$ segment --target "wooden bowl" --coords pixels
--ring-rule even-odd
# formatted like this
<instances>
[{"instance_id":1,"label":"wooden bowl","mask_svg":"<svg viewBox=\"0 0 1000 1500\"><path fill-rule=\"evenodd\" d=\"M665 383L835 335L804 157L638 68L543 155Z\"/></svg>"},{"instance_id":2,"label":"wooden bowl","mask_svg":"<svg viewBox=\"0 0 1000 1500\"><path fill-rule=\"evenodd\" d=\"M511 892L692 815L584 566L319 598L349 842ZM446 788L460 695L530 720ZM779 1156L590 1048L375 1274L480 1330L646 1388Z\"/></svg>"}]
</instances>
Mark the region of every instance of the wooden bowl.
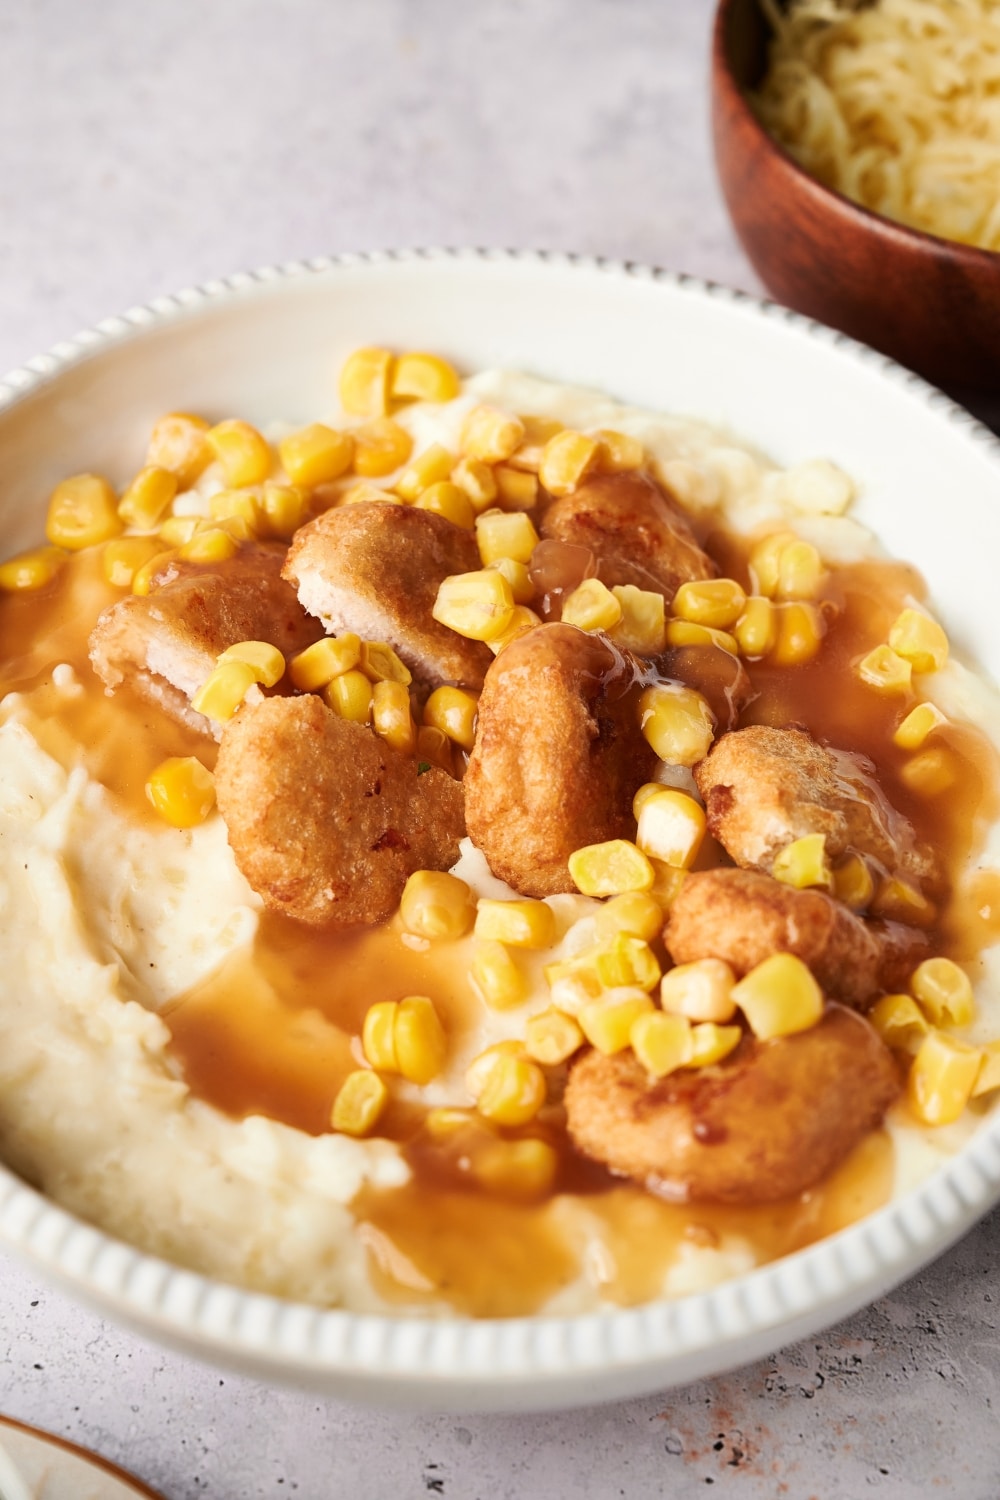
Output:
<instances>
[{"instance_id":1,"label":"wooden bowl","mask_svg":"<svg viewBox=\"0 0 1000 1500\"><path fill-rule=\"evenodd\" d=\"M757 0L721 0L716 14L712 61L712 118L717 170L734 227L755 269L776 299L885 353L939 385L973 391L1000 391L1000 255L907 228L861 207L812 178L765 132L748 105L745 94L762 80L770 29Z\"/></svg>"}]
</instances>

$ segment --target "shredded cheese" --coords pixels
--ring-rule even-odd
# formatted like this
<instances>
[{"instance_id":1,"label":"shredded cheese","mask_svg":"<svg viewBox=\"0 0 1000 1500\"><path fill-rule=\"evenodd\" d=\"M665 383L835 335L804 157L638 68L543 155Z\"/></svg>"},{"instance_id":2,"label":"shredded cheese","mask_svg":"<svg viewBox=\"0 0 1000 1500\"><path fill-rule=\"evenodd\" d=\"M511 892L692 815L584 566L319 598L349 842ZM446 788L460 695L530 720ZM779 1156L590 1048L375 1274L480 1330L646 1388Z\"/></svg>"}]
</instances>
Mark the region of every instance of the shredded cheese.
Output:
<instances>
[{"instance_id":1,"label":"shredded cheese","mask_svg":"<svg viewBox=\"0 0 1000 1500\"><path fill-rule=\"evenodd\" d=\"M775 33L767 75L752 102L763 125L812 176L869 209L926 233L1000 251L1000 4L987 0L793 0L785 14L774 0L761 0Z\"/></svg>"}]
</instances>

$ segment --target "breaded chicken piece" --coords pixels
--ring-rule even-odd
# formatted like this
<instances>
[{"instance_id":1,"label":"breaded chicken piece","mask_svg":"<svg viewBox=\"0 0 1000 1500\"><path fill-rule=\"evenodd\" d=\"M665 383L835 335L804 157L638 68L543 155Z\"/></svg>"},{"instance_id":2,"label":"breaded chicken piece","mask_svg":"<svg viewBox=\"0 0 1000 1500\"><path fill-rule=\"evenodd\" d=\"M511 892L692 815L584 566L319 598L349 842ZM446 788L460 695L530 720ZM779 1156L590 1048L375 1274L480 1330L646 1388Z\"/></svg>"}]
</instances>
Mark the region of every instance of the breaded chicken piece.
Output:
<instances>
[{"instance_id":1,"label":"breaded chicken piece","mask_svg":"<svg viewBox=\"0 0 1000 1500\"><path fill-rule=\"evenodd\" d=\"M575 890L566 865L569 855L582 845L635 835L631 804L636 788L651 776L657 758L641 734L634 689L640 675L637 662L603 637L560 623L547 623L528 632L508 644L490 667L479 703L476 740L465 778L467 830L496 875L524 894L538 897Z\"/></svg>"},{"instance_id":2,"label":"breaded chicken piece","mask_svg":"<svg viewBox=\"0 0 1000 1500\"><path fill-rule=\"evenodd\" d=\"M860 755L821 746L804 730L752 726L722 735L693 773L706 806L709 830L739 866L769 870L777 854L792 841L810 834L825 834L827 855L835 861L852 850L871 857L888 872L933 885L940 875L934 852L919 843L910 822L891 806L875 780L870 762Z\"/></svg>"},{"instance_id":3,"label":"breaded chicken piece","mask_svg":"<svg viewBox=\"0 0 1000 1500\"><path fill-rule=\"evenodd\" d=\"M434 766L420 774L417 760L392 749L369 728L341 719L314 694L291 698L276 697L245 705L224 728L215 775L217 799L238 867L269 908L316 926L384 920L397 908L406 878L418 868L445 870L457 861L464 826L462 785Z\"/></svg>"},{"instance_id":4,"label":"breaded chicken piece","mask_svg":"<svg viewBox=\"0 0 1000 1500\"><path fill-rule=\"evenodd\" d=\"M589 478L568 495L551 503L542 516L540 530L543 537L591 548L597 561L597 576L609 587L628 584L662 593L669 603L682 582L716 577L718 570L714 562L698 545L686 517L672 505L656 482L644 473L634 471Z\"/></svg>"},{"instance_id":5,"label":"breaded chicken piece","mask_svg":"<svg viewBox=\"0 0 1000 1500\"><path fill-rule=\"evenodd\" d=\"M711 957L728 963L740 977L773 954L790 951L806 963L825 992L835 999L862 1010L881 992L899 987L926 954L927 936L916 930L863 921L840 902L819 890L797 890L759 872L728 867L689 874L672 904L663 937L668 951L677 965Z\"/></svg>"},{"instance_id":6,"label":"breaded chicken piece","mask_svg":"<svg viewBox=\"0 0 1000 1500\"><path fill-rule=\"evenodd\" d=\"M322 620L328 631L352 630L365 639L389 642L408 667L419 685L429 689L447 682L479 688L493 657L486 644L465 638L431 618L438 590L444 577L479 570L482 566L474 534L427 510L378 502L363 502L330 509L295 533L283 574L297 590L302 607Z\"/></svg>"},{"instance_id":7,"label":"breaded chicken piece","mask_svg":"<svg viewBox=\"0 0 1000 1500\"><path fill-rule=\"evenodd\" d=\"M220 727L191 709L190 700L209 677L221 652L242 640L266 640L288 656L303 649L321 636L320 626L301 608L292 589L281 577L284 547L245 543L233 557L221 563L199 564L173 560L154 576L151 593L126 597L102 612L90 636L90 659L94 669L112 693L125 682L176 719L217 737Z\"/></svg>"},{"instance_id":8,"label":"breaded chicken piece","mask_svg":"<svg viewBox=\"0 0 1000 1500\"><path fill-rule=\"evenodd\" d=\"M565 1096L570 1136L582 1153L672 1200L747 1205L779 1201L819 1183L881 1120L900 1089L893 1058L868 1022L852 1011L831 1004L817 1026L790 1036L760 1042L748 1033L734 1052L720 1064L698 1070L679 1070L657 1081L649 1077L630 1049L608 1057L593 1049L571 1068Z\"/></svg>"}]
</instances>

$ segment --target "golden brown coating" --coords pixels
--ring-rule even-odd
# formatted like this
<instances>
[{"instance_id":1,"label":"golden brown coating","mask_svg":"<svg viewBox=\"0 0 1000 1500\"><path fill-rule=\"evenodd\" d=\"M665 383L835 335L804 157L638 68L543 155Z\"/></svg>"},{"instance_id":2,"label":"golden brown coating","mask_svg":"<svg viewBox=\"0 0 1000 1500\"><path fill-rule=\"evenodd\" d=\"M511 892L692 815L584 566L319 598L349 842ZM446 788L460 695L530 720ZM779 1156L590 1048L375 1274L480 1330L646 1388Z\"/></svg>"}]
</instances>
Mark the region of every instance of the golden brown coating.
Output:
<instances>
[{"instance_id":1,"label":"golden brown coating","mask_svg":"<svg viewBox=\"0 0 1000 1500\"><path fill-rule=\"evenodd\" d=\"M870 763L860 755L821 746L804 730L752 726L722 735L694 773L705 804L709 830L739 866L770 870L776 855L792 841L810 834L824 834L828 857L835 861L852 851L871 857L889 873L897 872L914 881L935 883L939 874L934 852L919 843L908 820L891 806L875 780Z\"/></svg>"},{"instance_id":2,"label":"golden brown coating","mask_svg":"<svg viewBox=\"0 0 1000 1500\"><path fill-rule=\"evenodd\" d=\"M352 630L365 639L390 642L420 685L431 688L444 683L460 683L478 689L493 658L487 645L465 638L431 618L439 586L446 576L479 570L482 565L474 535L431 511L379 502L360 502L331 509L298 530L289 549L284 576L292 583L305 610L321 619L328 631Z\"/></svg>"},{"instance_id":3,"label":"golden brown coating","mask_svg":"<svg viewBox=\"0 0 1000 1500\"><path fill-rule=\"evenodd\" d=\"M569 855L582 845L635 835L631 804L636 789L651 775L657 759L640 732L635 697L637 665L605 638L558 622L540 626L514 640L501 652L488 673L479 705L476 740L465 778L467 829L495 874L526 895L542 896L575 890L566 865Z\"/></svg>"},{"instance_id":4,"label":"golden brown coating","mask_svg":"<svg viewBox=\"0 0 1000 1500\"><path fill-rule=\"evenodd\" d=\"M661 488L647 474L636 471L589 478L568 495L551 503L542 515L540 530L543 537L590 548L597 560L598 576L608 587L627 584L662 593L669 602L682 582L715 577L718 570L713 561L699 546L685 516L671 504Z\"/></svg>"},{"instance_id":5,"label":"golden brown coating","mask_svg":"<svg viewBox=\"0 0 1000 1500\"><path fill-rule=\"evenodd\" d=\"M205 565L171 559L154 578L150 594L127 596L101 614L90 636L90 659L97 674L112 692L125 683L178 719L208 733L217 733L219 727L190 708L190 700L209 677L221 652L242 640L266 640L288 656L306 647L322 635L319 625L300 607L293 590L281 577L284 547L245 543L230 560Z\"/></svg>"},{"instance_id":6,"label":"golden brown coating","mask_svg":"<svg viewBox=\"0 0 1000 1500\"><path fill-rule=\"evenodd\" d=\"M895 924L890 934L885 924L865 922L838 901L819 890L796 890L761 872L727 868L689 874L672 904L664 934L665 946L676 964L712 957L726 962L741 976L776 952L791 952L807 964L826 994L862 1010L883 990L897 987L926 953L927 935Z\"/></svg>"},{"instance_id":7,"label":"golden brown coating","mask_svg":"<svg viewBox=\"0 0 1000 1500\"><path fill-rule=\"evenodd\" d=\"M390 748L371 729L339 718L317 695L308 694L293 698L272 698L245 705L224 729L216 769L216 794L238 867L269 908L318 926L386 920L397 907L407 876L419 868L445 870L457 860L464 829L462 785L436 767L420 773L417 761Z\"/></svg>"},{"instance_id":8,"label":"golden brown coating","mask_svg":"<svg viewBox=\"0 0 1000 1500\"><path fill-rule=\"evenodd\" d=\"M748 1034L728 1059L709 1068L677 1071L660 1080L650 1079L630 1049L610 1057L592 1049L570 1071L565 1097L570 1135L582 1153L672 1199L749 1205L783 1200L820 1182L881 1119L900 1089L891 1054L866 1020L853 1012L832 1004L816 1026L791 1036L761 1042Z\"/></svg>"}]
</instances>

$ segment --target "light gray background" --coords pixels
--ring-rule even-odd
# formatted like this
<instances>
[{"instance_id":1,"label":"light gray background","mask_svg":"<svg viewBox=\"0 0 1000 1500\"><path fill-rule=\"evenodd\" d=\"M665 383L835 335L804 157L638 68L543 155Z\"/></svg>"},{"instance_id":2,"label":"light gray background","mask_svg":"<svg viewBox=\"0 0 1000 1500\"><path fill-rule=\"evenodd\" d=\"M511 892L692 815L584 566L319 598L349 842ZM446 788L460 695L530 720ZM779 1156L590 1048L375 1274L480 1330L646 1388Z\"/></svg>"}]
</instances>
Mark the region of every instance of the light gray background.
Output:
<instances>
[{"instance_id":1,"label":"light gray background","mask_svg":"<svg viewBox=\"0 0 1000 1500\"><path fill-rule=\"evenodd\" d=\"M0 0L0 369L6 369L93 321L164 292L242 268L345 249L455 243L560 248L653 262L757 291L760 287L732 235L715 185L708 137L706 80L712 0L201 0ZM131 1468L170 1500L359 1497L540 1500L544 1497L765 1497L996 1500L1000 1487L997 1215L937 1264L861 1316L736 1374L627 1404L578 1413L512 1418L420 1418L374 1413L263 1386L155 1349L103 1322L0 1256L0 1410L80 1442Z\"/></svg>"}]
</instances>

